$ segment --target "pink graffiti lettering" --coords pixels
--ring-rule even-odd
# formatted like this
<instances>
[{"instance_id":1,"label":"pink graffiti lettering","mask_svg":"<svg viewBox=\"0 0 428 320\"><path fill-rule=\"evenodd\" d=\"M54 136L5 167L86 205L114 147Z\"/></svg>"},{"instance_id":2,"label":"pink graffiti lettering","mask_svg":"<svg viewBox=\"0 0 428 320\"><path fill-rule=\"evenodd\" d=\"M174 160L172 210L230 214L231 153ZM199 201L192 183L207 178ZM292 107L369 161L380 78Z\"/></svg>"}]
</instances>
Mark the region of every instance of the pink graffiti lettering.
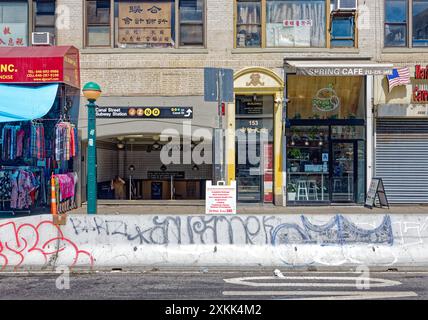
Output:
<instances>
[{"instance_id":1,"label":"pink graffiti lettering","mask_svg":"<svg viewBox=\"0 0 428 320\"><path fill-rule=\"evenodd\" d=\"M88 251L80 250L76 244L71 240L65 237L60 228L51 221L45 220L36 225L25 223L18 225L14 222L8 222L0 225L0 271L12 266L15 270L22 266L29 264L46 265L54 259L57 265L66 265L71 268L77 265L89 265L92 270L94 263L94 258Z\"/></svg>"}]
</instances>

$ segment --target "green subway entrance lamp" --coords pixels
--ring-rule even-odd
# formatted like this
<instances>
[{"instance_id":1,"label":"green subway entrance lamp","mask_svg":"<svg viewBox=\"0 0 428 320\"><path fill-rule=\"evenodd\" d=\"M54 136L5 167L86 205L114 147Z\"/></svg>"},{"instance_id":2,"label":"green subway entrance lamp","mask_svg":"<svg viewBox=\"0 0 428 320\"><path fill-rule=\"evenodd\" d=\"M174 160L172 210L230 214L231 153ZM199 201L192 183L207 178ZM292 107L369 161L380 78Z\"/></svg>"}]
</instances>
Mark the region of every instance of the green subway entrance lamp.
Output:
<instances>
[{"instance_id":1,"label":"green subway entrance lamp","mask_svg":"<svg viewBox=\"0 0 428 320\"><path fill-rule=\"evenodd\" d=\"M84 97L90 102L87 104L88 112L88 136L87 169L87 214L97 214L97 185L96 150L96 106L95 102L101 95L101 88L96 82L87 82L82 89Z\"/></svg>"}]
</instances>

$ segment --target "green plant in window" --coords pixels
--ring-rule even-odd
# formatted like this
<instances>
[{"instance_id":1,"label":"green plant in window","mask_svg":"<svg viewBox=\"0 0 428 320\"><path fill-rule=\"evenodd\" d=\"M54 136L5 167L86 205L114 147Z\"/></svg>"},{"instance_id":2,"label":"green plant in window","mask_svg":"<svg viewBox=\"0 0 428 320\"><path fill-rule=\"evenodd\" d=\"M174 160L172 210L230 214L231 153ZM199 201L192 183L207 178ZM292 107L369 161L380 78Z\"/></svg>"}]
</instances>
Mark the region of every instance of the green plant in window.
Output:
<instances>
[{"instance_id":1,"label":"green plant in window","mask_svg":"<svg viewBox=\"0 0 428 320\"><path fill-rule=\"evenodd\" d=\"M302 156L300 149L296 148L293 148L288 152L289 158L299 160Z\"/></svg>"},{"instance_id":2,"label":"green plant in window","mask_svg":"<svg viewBox=\"0 0 428 320\"><path fill-rule=\"evenodd\" d=\"M295 185L291 183L290 182L287 186L287 192L290 193L296 193L297 191L297 189Z\"/></svg>"},{"instance_id":3,"label":"green plant in window","mask_svg":"<svg viewBox=\"0 0 428 320\"><path fill-rule=\"evenodd\" d=\"M301 119L302 118L300 113L297 113L295 114L293 119Z\"/></svg>"}]
</instances>

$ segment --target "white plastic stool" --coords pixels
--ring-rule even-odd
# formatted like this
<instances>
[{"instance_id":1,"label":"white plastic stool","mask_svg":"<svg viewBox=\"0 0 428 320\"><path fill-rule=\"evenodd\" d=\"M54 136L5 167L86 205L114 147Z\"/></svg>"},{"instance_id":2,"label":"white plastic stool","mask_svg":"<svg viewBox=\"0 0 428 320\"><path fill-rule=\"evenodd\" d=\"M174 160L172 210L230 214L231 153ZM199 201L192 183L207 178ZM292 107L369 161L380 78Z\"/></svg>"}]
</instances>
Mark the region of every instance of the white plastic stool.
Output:
<instances>
[{"instance_id":1,"label":"white plastic stool","mask_svg":"<svg viewBox=\"0 0 428 320\"><path fill-rule=\"evenodd\" d=\"M313 193L314 195L315 200L319 201L318 197L317 184L316 180L308 180L307 185L308 183L308 188L309 194Z\"/></svg>"},{"instance_id":2,"label":"white plastic stool","mask_svg":"<svg viewBox=\"0 0 428 320\"><path fill-rule=\"evenodd\" d=\"M297 196L297 200L300 200L301 197L303 197L303 199L309 201L309 197L308 184L306 180L299 180L298 183L298 189Z\"/></svg>"}]
</instances>

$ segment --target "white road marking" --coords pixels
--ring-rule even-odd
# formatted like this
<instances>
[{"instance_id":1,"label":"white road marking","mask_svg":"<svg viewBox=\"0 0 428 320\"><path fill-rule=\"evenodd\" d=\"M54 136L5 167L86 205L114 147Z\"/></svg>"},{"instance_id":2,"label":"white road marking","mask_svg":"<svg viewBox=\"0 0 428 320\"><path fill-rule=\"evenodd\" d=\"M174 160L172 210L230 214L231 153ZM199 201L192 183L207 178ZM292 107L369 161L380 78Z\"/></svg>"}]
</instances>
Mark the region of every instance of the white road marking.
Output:
<instances>
[{"instance_id":1,"label":"white road marking","mask_svg":"<svg viewBox=\"0 0 428 320\"><path fill-rule=\"evenodd\" d=\"M376 288L400 286L401 282L392 280L357 276L351 277L341 277L287 276L280 278L273 276L266 276L262 277L247 277L224 279L225 282L230 284L251 287L256 287L279 288L283 287L302 288L321 288L317 291L300 291L296 290L292 291L271 290L267 291L255 291L248 290L224 291L222 295L229 296L258 296L289 297L294 300L350 300L399 298L414 297L418 296L415 292L409 291L377 291L357 290L357 283L366 282L370 288ZM343 288L347 287L356 289L353 291L323 291L323 288L333 288L331 287ZM254 282L256 281L265 281L263 282ZM306 280L306 282L301 281Z\"/></svg>"},{"instance_id":2,"label":"white road marking","mask_svg":"<svg viewBox=\"0 0 428 320\"><path fill-rule=\"evenodd\" d=\"M264 277L249 277L226 279L224 281L231 284L248 286L253 287L348 287L355 288L357 282L367 282L371 288L388 287L400 285L402 284L401 282L385 279L374 278L358 277L304 277L306 276L298 277L290 277L286 276L282 278L267 276ZM352 281L352 283L348 283L332 282L328 283L322 282L285 282L282 280L303 280L318 281L322 280L341 281ZM251 282L251 280L276 280L276 282Z\"/></svg>"},{"instance_id":3,"label":"white road marking","mask_svg":"<svg viewBox=\"0 0 428 320\"><path fill-rule=\"evenodd\" d=\"M292 297L299 296L310 296L303 298L295 298L292 300L350 300L373 299L401 298L410 297L417 297L418 295L414 292L409 291L395 292L387 292L347 291L224 291L222 295L229 296L288 296Z\"/></svg>"}]
</instances>

